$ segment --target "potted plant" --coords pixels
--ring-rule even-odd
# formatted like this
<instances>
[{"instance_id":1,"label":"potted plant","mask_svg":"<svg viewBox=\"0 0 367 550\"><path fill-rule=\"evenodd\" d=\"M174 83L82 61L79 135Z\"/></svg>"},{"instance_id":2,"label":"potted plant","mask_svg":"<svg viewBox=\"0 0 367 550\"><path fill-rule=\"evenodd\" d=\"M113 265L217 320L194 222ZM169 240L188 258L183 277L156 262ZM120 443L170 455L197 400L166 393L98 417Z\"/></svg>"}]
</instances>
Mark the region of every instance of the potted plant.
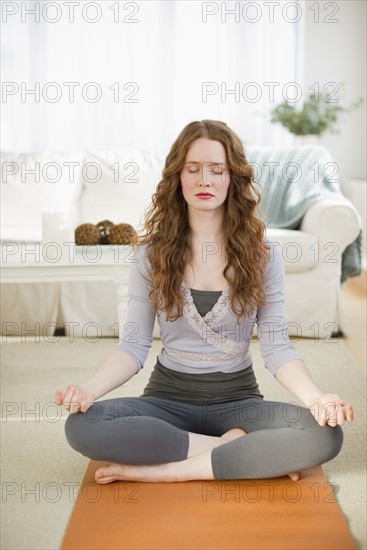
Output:
<instances>
[{"instance_id":1,"label":"potted plant","mask_svg":"<svg viewBox=\"0 0 367 550\"><path fill-rule=\"evenodd\" d=\"M334 98L330 93L320 92L317 99L314 93L309 94L302 105L301 109L297 109L295 104L285 101L276 106L271 112L271 121L276 122L281 124L296 136L304 136L299 140L304 143L313 143L317 142L319 137L326 131L333 133L339 133L337 129L337 122L341 113L349 113L360 105L363 101L362 97L351 103L349 107L344 106L340 104L339 100ZM340 84L341 91L345 91L347 87L346 81Z\"/></svg>"}]
</instances>

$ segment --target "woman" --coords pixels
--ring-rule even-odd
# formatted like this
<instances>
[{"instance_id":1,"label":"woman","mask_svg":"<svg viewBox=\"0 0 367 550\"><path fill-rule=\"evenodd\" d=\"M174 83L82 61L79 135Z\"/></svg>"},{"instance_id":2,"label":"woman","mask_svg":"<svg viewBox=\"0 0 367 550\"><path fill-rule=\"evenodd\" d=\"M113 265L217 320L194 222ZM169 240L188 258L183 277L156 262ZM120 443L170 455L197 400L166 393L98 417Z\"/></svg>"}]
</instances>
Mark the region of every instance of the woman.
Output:
<instances>
[{"instance_id":1,"label":"woman","mask_svg":"<svg viewBox=\"0 0 367 550\"><path fill-rule=\"evenodd\" d=\"M238 136L223 122L204 120L188 124L174 143L167 157L164 170L146 217L144 234L140 236L130 268L128 314L122 338L93 376L84 385L69 385L65 392L56 391L55 401L70 411L65 427L67 441L77 451L95 460L113 462L96 470L95 479L99 484L119 480L171 482L201 479L255 479L288 475L294 480L300 479L300 471L329 461L339 453L343 442L342 423L353 420L353 409L333 393L326 393L315 385L304 362L289 340L284 312L284 269L281 250L266 239L265 225L256 215L260 196L253 184L254 176ZM255 378L249 346L255 322L257 326L261 353L266 366L279 382L299 398L305 406L264 400ZM151 345L156 313L159 321L162 346L148 384L140 397L94 401L127 381L143 367Z\"/></svg>"}]
</instances>

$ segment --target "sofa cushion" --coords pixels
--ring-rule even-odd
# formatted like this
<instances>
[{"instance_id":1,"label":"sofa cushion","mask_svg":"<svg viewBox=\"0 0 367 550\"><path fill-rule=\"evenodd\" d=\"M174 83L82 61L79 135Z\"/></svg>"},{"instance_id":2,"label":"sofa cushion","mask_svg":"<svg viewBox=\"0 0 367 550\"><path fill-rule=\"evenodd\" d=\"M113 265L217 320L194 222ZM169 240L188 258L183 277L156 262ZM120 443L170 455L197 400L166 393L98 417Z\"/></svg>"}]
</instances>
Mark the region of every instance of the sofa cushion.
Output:
<instances>
[{"instance_id":1,"label":"sofa cushion","mask_svg":"<svg viewBox=\"0 0 367 550\"><path fill-rule=\"evenodd\" d=\"M15 154L4 152L2 156L2 173L1 194L2 204L7 206L2 209L2 218L1 222L3 234L2 238L8 240L18 240L22 231L22 241L26 237L33 240L36 235L38 241L41 236L42 230L42 213L53 210L64 214L64 226L76 226L79 222L79 202L82 185L81 175L83 164L83 154L62 152L28 153Z\"/></svg>"},{"instance_id":2,"label":"sofa cushion","mask_svg":"<svg viewBox=\"0 0 367 550\"><path fill-rule=\"evenodd\" d=\"M138 229L142 227L144 211L150 205L152 196L161 178L162 171L164 166L165 156L157 151L145 151L132 150L125 152L86 152L83 174L83 191L81 199L81 223L91 223L95 224L104 219L108 219L114 223L127 223Z\"/></svg>"},{"instance_id":3,"label":"sofa cushion","mask_svg":"<svg viewBox=\"0 0 367 550\"><path fill-rule=\"evenodd\" d=\"M318 238L314 235L299 230L281 229L266 227L266 235L272 242L279 243L283 258L286 273L299 272L310 270L316 267L317 263L315 260L317 257Z\"/></svg>"}]
</instances>

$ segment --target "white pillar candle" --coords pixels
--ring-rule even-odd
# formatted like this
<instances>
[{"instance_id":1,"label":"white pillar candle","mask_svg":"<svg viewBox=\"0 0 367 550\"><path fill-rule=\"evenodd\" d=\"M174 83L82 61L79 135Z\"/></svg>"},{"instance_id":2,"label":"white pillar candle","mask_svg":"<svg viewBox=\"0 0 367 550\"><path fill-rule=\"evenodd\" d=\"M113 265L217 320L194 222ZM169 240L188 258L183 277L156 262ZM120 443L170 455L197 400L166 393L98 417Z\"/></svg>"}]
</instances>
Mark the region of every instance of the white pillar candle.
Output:
<instances>
[{"instance_id":1,"label":"white pillar candle","mask_svg":"<svg viewBox=\"0 0 367 550\"><path fill-rule=\"evenodd\" d=\"M63 235L63 212L46 212L42 214L42 237L43 245L53 242L58 244L62 244L61 242Z\"/></svg>"}]
</instances>

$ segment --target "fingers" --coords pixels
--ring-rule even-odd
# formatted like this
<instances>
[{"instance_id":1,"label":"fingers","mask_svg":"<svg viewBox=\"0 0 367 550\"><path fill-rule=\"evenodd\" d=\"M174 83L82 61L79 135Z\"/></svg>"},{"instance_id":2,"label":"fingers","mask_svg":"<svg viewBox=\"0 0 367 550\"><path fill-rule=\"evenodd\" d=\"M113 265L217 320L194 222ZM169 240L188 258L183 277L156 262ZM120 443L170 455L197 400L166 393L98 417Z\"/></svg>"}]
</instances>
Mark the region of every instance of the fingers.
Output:
<instances>
[{"instance_id":1,"label":"fingers","mask_svg":"<svg viewBox=\"0 0 367 550\"><path fill-rule=\"evenodd\" d=\"M346 409L347 421L352 421L354 418L354 412L352 406L348 405L347 407L346 405Z\"/></svg>"},{"instance_id":2,"label":"fingers","mask_svg":"<svg viewBox=\"0 0 367 550\"><path fill-rule=\"evenodd\" d=\"M90 408L93 403L94 402L90 402L82 401L80 411L85 413Z\"/></svg>"},{"instance_id":3,"label":"fingers","mask_svg":"<svg viewBox=\"0 0 367 550\"><path fill-rule=\"evenodd\" d=\"M69 385L66 390L63 396L63 405L66 410L69 410L70 413L75 413L79 411L80 407L80 392L78 387L74 385Z\"/></svg>"},{"instance_id":4,"label":"fingers","mask_svg":"<svg viewBox=\"0 0 367 550\"><path fill-rule=\"evenodd\" d=\"M80 411L85 412L89 409L94 402L90 395L81 387L77 385L69 385L63 394L61 390L57 389L55 393L54 400L56 403L62 406L71 413L75 413Z\"/></svg>"},{"instance_id":5,"label":"fingers","mask_svg":"<svg viewBox=\"0 0 367 550\"><path fill-rule=\"evenodd\" d=\"M69 385L66 390L62 397L62 399L63 405L65 409L70 411L70 408L71 406L74 393L74 387L73 385Z\"/></svg>"},{"instance_id":6,"label":"fingers","mask_svg":"<svg viewBox=\"0 0 367 550\"><path fill-rule=\"evenodd\" d=\"M352 406L348 405L347 405L342 408L343 412L343 421L352 421L354 418L354 414Z\"/></svg>"},{"instance_id":7,"label":"fingers","mask_svg":"<svg viewBox=\"0 0 367 550\"><path fill-rule=\"evenodd\" d=\"M71 403L70 404L70 413L75 413L79 411L80 409L80 393L78 388L74 386L74 390Z\"/></svg>"},{"instance_id":8,"label":"fingers","mask_svg":"<svg viewBox=\"0 0 367 550\"><path fill-rule=\"evenodd\" d=\"M336 424L339 425L343 425L345 421L345 407L340 404L336 404Z\"/></svg>"},{"instance_id":9,"label":"fingers","mask_svg":"<svg viewBox=\"0 0 367 550\"><path fill-rule=\"evenodd\" d=\"M79 395L78 393L78 398L80 410L82 412L86 412L86 411L89 407L92 404L87 402L87 399L85 395Z\"/></svg>"},{"instance_id":10,"label":"fingers","mask_svg":"<svg viewBox=\"0 0 367 550\"><path fill-rule=\"evenodd\" d=\"M353 409L350 405L346 406L345 405L344 401L340 401L328 404L324 416L324 420L329 426L334 427L338 425L343 425L347 421L352 421L354 417Z\"/></svg>"},{"instance_id":11,"label":"fingers","mask_svg":"<svg viewBox=\"0 0 367 550\"><path fill-rule=\"evenodd\" d=\"M329 403L327 406L325 421L329 426L333 427L337 425L337 419L338 421L337 414L337 407L335 403Z\"/></svg>"}]
</instances>

